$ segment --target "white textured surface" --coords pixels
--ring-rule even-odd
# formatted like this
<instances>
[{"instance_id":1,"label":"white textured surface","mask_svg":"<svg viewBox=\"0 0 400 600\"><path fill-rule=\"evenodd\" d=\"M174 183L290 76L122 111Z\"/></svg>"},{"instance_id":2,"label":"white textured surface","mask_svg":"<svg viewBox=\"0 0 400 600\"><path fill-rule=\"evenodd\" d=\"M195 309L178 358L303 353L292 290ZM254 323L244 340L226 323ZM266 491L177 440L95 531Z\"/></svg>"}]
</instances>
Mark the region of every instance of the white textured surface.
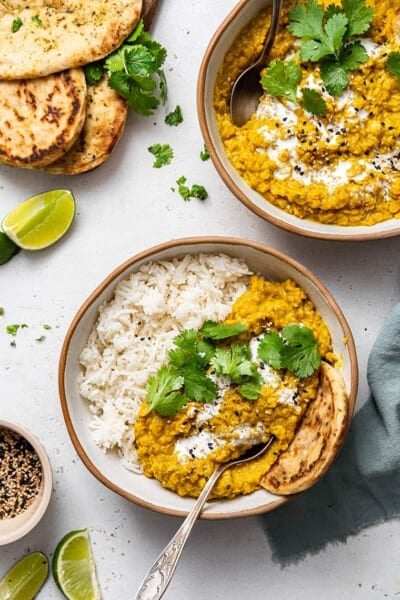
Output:
<instances>
[{"instance_id":1,"label":"white textured surface","mask_svg":"<svg viewBox=\"0 0 400 600\"><path fill-rule=\"evenodd\" d=\"M196 114L195 87L198 68L207 43L234 1L204 2L197 0L164 0L155 23L154 34L169 50L167 73L170 91L168 111L180 103L186 121L176 129L164 125L164 109L152 118L140 119L131 115L123 140L107 163L90 174L67 178L0 168L0 202L2 215L29 196L52 187L69 187L76 193L78 215L70 234L59 245L36 254L21 253L0 270L0 305L6 310L0 321L0 417L17 420L28 426L45 444L54 470L54 492L49 511L35 530L24 539L0 550L0 575L26 552L41 549L51 556L58 540L70 529L89 527L104 600L123 600L131 598L149 566L176 529L181 520L155 514L128 503L101 486L81 464L74 451L62 420L57 388L57 363L63 336L78 306L110 270L138 251L168 239L190 235L225 234L262 241L301 261L322 279L339 302L353 330L359 354L360 372L360 405L368 394L365 374L367 355L386 314L399 296L399 239L361 243L321 242L282 232L259 219L234 199L218 177L211 162L202 163L198 157L202 142ZM342 600L394 598L400 595L399 555L400 523L392 522L366 530L358 536L285 569L274 563L259 519L252 518L226 522L198 522L166 597L177 600L227 599L231 600L277 598ZM211 196L204 204L194 200L186 203L170 189L180 175L206 186ZM176 156L171 165L155 171L147 147L155 143L172 143ZM19 332L14 348L5 332L5 324L26 322L29 327ZM61 598L51 577L38 597L44 600ZM47 337L42 343L34 341L43 333ZM48 332L42 329L43 323L53 326Z\"/></svg>"}]
</instances>

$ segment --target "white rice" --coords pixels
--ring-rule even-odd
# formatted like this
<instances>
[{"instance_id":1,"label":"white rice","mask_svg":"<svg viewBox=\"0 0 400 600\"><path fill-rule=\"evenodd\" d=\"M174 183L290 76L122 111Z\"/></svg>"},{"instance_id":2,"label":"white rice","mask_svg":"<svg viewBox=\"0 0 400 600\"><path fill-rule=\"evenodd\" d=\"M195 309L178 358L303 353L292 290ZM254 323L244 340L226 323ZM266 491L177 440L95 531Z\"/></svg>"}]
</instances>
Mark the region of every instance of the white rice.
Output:
<instances>
[{"instance_id":1,"label":"white rice","mask_svg":"<svg viewBox=\"0 0 400 600\"><path fill-rule=\"evenodd\" d=\"M96 444L105 451L115 448L122 457L127 468L141 472L134 446L134 425L140 405L145 398L145 387L148 377L156 372L165 360L173 339L182 329L199 328L206 319L222 321L229 312L233 301L247 289L251 272L244 261L221 254L199 254L171 260L147 263L117 285L112 299L101 305L97 321L80 356L82 371L80 383L80 393L88 402L92 416L90 425Z\"/></svg>"}]
</instances>

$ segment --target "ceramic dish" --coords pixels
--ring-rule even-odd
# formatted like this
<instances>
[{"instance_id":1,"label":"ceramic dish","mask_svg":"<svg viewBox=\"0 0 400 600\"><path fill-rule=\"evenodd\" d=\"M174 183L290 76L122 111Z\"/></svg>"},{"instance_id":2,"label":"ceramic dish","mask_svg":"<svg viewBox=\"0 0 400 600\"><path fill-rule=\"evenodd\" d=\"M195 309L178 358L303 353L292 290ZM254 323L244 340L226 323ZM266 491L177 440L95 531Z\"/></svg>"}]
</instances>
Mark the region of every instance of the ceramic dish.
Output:
<instances>
[{"instance_id":1,"label":"ceramic dish","mask_svg":"<svg viewBox=\"0 0 400 600\"><path fill-rule=\"evenodd\" d=\"M358 373L355 347L350 329L338 305L323 285L312 273L295 261L278 252L260 244L236 238L200 237L171 241L137 254L118 267L96 288L79 309L68 330L62 349L59 366L59 390L65 422L72 441L82 461L93 475L106 486L125 498L142 506L171 515L185 515L193 505L193 498L183 498L161 486L157 481L130 472L123 466L120 458L112 452L106 454L96 446L89 428L90 413L87 404L80 396L78 381L80 373L79 356L95 323L100 305L112 297L114 288L118 282L136 270L146 262L167 259L188 254L219 252L244 259L252 270L272 279L292 278L305 290L331 331L334 352L342 357L343 365L342 373L349 397L349 415L353 414L358 378ZM207 519L226 518L258 514L272 509L286 500L262 490L229 500L210 502L201 516Z\"/></svg>"},{"instance_id":2,"label":"ceramic dish","mask_svg":"<svg viewBox=\"0 0 400 600\"><path fill-rule=\"evenodd\" d=\"M27 428L19 424L5 420L0 420L0 429L7 429L17 434L26 439L36 452L40 460L42 469L42 482L39 492L31 505L24 511L20 514L12 518L4 519L0 519L0 545L8 544L21 538L30 532L39 522L45 513L51 497L52 487L52 473L50 463L48 457L44 448L36 436L31 433Z\"/></svg>"},{"instance_id":3,"label":"ceramic dish","mask_svg":"<svg viewBox=\"0 0 400 600\"><path fill-rule=\"evenodd\" d=\"M330 224L325 224L299 218L286 212L269 202L248 185L237 172L226 157L217 126L213 105L213 99L216 77L225 55L243 27L253 19L262 8L267 7L271 4L270 0L265 0L261 3L257 0L241 0L222 23L212 38L207 48L200 68L197 89L197 104L199 120L205 142L217 171L233 194L245 205L260 217L283 229L312 238L346 240L351 241L384 238L399 235L400 231L400 223L398 219L393 219L369 226L342 226Z\"/></svg>"}]
</instances>

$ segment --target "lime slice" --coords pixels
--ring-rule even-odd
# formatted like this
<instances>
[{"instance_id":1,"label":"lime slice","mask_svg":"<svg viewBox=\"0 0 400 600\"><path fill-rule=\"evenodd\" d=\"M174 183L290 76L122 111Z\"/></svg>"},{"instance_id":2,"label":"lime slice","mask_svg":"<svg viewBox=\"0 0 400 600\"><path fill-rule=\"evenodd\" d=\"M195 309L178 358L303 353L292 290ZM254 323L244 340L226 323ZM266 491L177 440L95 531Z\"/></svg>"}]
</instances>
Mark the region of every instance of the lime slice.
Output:
<instances>
[{"instance_id":1,"label":"lime slice","mask_svg":"<svg viewBox=\"0 0 400 600\"><path fill-rule=\"evenodd\" d=\"M3 220L1 226L4 233L16 244L22 249L31 250L38 250L48 247L60 239L70 227L75 214L75 200L71 191L62 189L55 189L38 194L28 199L7 214Z\"/></svg>"},{"instance_id":2,"label":"lime slice","mask_svg":"<svg viewBox=\"0 0 400 600\"><path fill-rule=\"evenodd\" d=\"M29 554L16 563L4 576L0 583L0 600L32 600L37 594L46 580L49 570L47 557L41 552L34 552Z\"/></svg>"},{"instance_id":3,"label":"lime slice","mask_svg":"<svg viewBox=\"0 0 400 600\"><path fill-rule=\"evenodd\" d=\"M73 531L65 535L58 544L53 558L52 569L55 580L58 586L65 596L70 600L100 600L100 593L97 581L94 561L92 556L89 538L87 529L82 530Z\"/></svg>"}]
</instances>

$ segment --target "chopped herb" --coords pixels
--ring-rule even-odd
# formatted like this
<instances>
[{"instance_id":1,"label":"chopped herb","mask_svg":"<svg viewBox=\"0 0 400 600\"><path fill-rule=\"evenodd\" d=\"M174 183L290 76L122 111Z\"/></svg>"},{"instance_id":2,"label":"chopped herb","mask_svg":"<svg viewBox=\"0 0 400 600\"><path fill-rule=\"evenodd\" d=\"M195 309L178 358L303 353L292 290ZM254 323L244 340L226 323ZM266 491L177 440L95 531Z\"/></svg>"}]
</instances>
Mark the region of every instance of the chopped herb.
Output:
<instances>
[{"instance_id":1,"label":"chopped herb","mask_svg":"<svg viewBox=\"0 0 400 600\"><path fill-rule=\"evenodd\" d=\"M4 308L0 306L0 316L4 316Z\"/></svg>"},{"instance_id":2,"label":"chopped herb","mask_svg":"<svg viewBox=\"0 0 400 600\"><path fill-rule=\"evenodd\" d=\"M36 23L37 25L41 26L43 25L42 21L38 15L34 15L33 17L32 15L32 21Z\"/></svg>"},{"instance_id":3,"label":"chopped herb","mask_svg":"<svg viewBox=\"0 0 400 600\"><path fill-rule=\"evenodd\" d=\"M43 335L39 336L39 337L35 339L35 341L41 343L39 342L43 342L46 339L45 336L46 335Z\"/></svg>"},{"instance_id":4,"label":"chopped herb","mask_svg":"<svg viewBox=\"0 0 400 600\"><path fill-rule=\"evenodd\" d=\"M15 33L21 28L23 24L22 19L18 17L19 18L14 19L12 23L12 32Z\"/></svg>"},{"instance_id":5,"label":"chopped herb","mask_svg":"<svg viewBox=\"0 0 400 600\"><path fill-rule=\"evenodd\" d=\"M241 395L245 398L249 400L257 400L260 393L263 385L263 381L261 376L259 373L257 373L246 381L238 386L238 390Z\"/></svg>"},{"instance_id":6,"label":"chopped herb","mask_svg":"<svg viewBox=\"0 0 400 600\"><path fill-rule=\"evenodd\" d=\"M170 350L168 354L169 359L172 365L179 369L183 367L196 366L203 368L207 366L214 353L214 346L200 337L198 331L194 330L184 330L183 332L174 338L173 342L175 347Z\"/></svg>"},{"instance_id":7,"label":"chopped herb","mask_svg":"<svg viewBox=\"0 0 400 600\"><path fill-rule=\"evenodd\" d=\"M182 176L176 182L178 185L178 191L179 193L185 201L189 201L193 198L197 198L201 200L205 200L208 196L208 193L204 186L196 184L193 184L191 188L186 185L186 181L187 181L186 177Z\"/></svg>"},{"instance_id":8,"label":"chopped herb","mask_svg":"<svg viewBox=\"0 0 400 600\"><path fill-rule=\"evenodd\" d=\"M165 75L162 67L165 61L167 53L165 48L153 39L149 32L145 32L142 19L133 32L121 47L105 59L104 66L109 75L109 86L127 100L128 106L143 116L150 116L157 108L161 101L165 103L167 96L167 87Z\"/></svg>"},{"instance_id":9,"label":"chopped herb","mask_svg":"<svg viewBox=\"0 0 400 600\"><path fill-rule=\"evenodd\" d=\"M200 153L200 157L202 161L206 161L210 158L210 154L208 149L204 143L204 147L203 149Z\"/></svg>"},{"instance_id":10,"label":"chopped herb","mask_svg":"<svg viewBox=\"0 0 400 600\"><path fill-rule=\"evenodd\" d=\"M12 257L20 251L20 249L5 233L0 231L0 265L7 263Z\"/></svg>"},{"instance_id":11,"label":"chopped herb","mask_svg":"<svg viewBox=\"0 0 400 600\"><path fill-rule=\"evenodd\" d=\"M52 328L52 326L47 324L43 324L43 328L46 330L51 330Z\"/></svg>"},{"instance_id":12,"label":"chopped herb","mask_svg":"<svg viewBox=\"0 0 400 600\"><path fill-rule=\"evenodd\" d=\"M103 61L97 61L84 66L84 70L86 82L89 85L93 85L101 80L104 74L104 65Z\"/></svg>"},{"instance_id":13,"label":"chopped herb","mask_svg":"<svg viewBox=\"0 0 400 600\"><path fill-rule=\"evenodd\" d=\"M284 97L297 104L296 94L298 85L302 78L301 66L294 60L285 61L281 60L274 60L266 69L261 79L261 83L264 89L273 96L280 97Z\"/></svg>"},{"instance_id":14,"label":"chopped herb","mask_svg":"<svg viewBox=\"0 0 400 600\"><path fill-rule=\"evenodd\" d=\"M147 394L146 399L149 405L148 412L155 410L162 416L171 416L180 410L187 403L187 399L181 392L184 383L184 379L174 367L163 365L158 371L156 375L149 377L146 387Z\"/></svg>"},{"instance_id":15,"label":"chopped herb","mask_svg":"<svg viewBox=\"0 0 400 600\"><path fill-rule=\"evenodd\" d=\"M307 327L292 324L283 328L280 336L275 332L270 332L265 334L260 342L258 349L259 358L272 367L278 369L283 368L293 373L300 378L305 378L311 376L321 363L321 357L318 351L318 344L311 329Z\"/></svg>"},{"instance_id":16,"label":"chopped herb","mask_svg":"<svg viewBox=\"0 0 400 600\"><path fill-rule=\"evenodd\" d=\"M168 144L155 144L149 147L148 146L148 151L155 156L156 159L153 164L153 168L159 168L166 165L170 164L174 154L172 147Z\"/></svg>"},{"instance_id":17,"label":"chopped herb","mask_svg":"<svg viewBox=\"0 0 400 600\"><path fill-rule=\"evenodd\" d=\"M386 63L386 67L389 72L397 77L398 80L400 80L400 52L391 52L388 57Z\"/></svg>"},{"instance_id":18,"label":"chopped herb","mask_svg":"<svg viewBox=\"0 0 400 600\"><path fill-rule=\"evenodd\" d=\"M211 320L207 320L203 325L199 331L204 337L209 338L215 340L222 340L231 337L239 335L247 330L247 326L241 323L228 324L224 323L217 323Z\"/></svg>"},{"instance_id":19,"label":"chopped herb","mask_svg":"<svg viewBox=\"0 0 400 600\"><path fill-rule=\"evenodd\" d=\"M340 95L348 85L349 81L348 72L357 68L368 59L368 53L359 40L350 41L351 36L360 35L368 30L373 18L373 8L366 6L366 0L342 0L342 6L329 6L326 10L314 0L307 0L306 4L296 4L289 12L290 23L287 28L293 35L301 40L300 57L302 61L320 62L321 77L328 92L333 95Z\"/></svg>"},{"instance_id":20,"label":"chopped herb","mask_svg":"<svg viewBox=\"0 0 400 600\"><path fill-rule=\"evenodd\" d=\"M251 352L249 346L246 344L233 344L229 347L217 347L216 349L215 356L211 359L210 364L215 370L217 374L226 375L230 377L234 383L242 383L244 377L253 377L256 373L256 365L251 360Z\"/></svg>"},{"instance_id":21,"label":"chopped herb","mask_svg":"<svg viewBox=\"0 0 400 600\"><path fill-rule=\"evenodd\" d=\"M327 105L320 93L315 90L306 87L301 89L303 97L303 102L305 110L315 115L320 116L324 116L327 111Z\"/></svg>"},{"instance_id":22,"label":"chopped herb","mask_svg":"<svg viewBox=\"0 0 400 600\"><path fill-rule=\"evenodd\" d=\"M171 126L177 126L181 123L183 122L183 117L181 108L178 104L176 108L165 117L165 123Z\"/></svg>"},{"instance_id":23,"label":"chopped herb","mask_svg":"<svg viewBox=\"0 0 400 600\"><path fill-rule=\"evenodd\" d=\"M16 336L17 333L20 328L27 328L28 326L27 324L23 323L21 324L14 324L8 325L6 326L6 330L7 334L14 336Z\"/></svg>"}]
</instances>

